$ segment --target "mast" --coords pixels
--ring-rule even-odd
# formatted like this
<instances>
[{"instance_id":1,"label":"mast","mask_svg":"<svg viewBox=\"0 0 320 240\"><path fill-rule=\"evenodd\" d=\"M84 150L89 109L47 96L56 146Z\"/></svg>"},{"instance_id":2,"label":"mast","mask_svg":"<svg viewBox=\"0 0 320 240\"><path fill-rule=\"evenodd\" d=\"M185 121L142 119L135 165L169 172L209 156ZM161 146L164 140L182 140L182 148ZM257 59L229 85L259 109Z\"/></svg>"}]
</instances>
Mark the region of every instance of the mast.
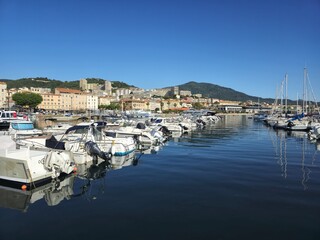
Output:
<instances>
[{"instance_id":1,"label":"mast","mask_svg":"<svg viewBox=\"0 0 320 240\"><path fill-rule=\"evenodd\" d=\"M306 88L307 84L306 82L307 80L307 70L305 66L304 69L304 73L303 88L303 103L302 112L306 114L307 114L307 101L306 103L307 99L307 86Z\"/></svg>"},{"instance_id":2,"label":"mast","mask_svg":"<svg viewBox=\"0 0 320 240\"><path fill-rule=\"evenodd\" d=\"M297 91L297 96L296 109L296 113L298 116L298 108L299 96Z\"/></svg>"},{"instance_id":3,"label":"mast","mask_svg":"<svg viewBox=\"0 0 320 240\"><path fill-rule=\"evenodd\" d=\"M286 117L288 112L287 107L288 93L288 87L287 89L288 79L288 75L286 72L285 77L285 96L286 94L285 99L285 115Z\"/></svg>"}]
</instances>

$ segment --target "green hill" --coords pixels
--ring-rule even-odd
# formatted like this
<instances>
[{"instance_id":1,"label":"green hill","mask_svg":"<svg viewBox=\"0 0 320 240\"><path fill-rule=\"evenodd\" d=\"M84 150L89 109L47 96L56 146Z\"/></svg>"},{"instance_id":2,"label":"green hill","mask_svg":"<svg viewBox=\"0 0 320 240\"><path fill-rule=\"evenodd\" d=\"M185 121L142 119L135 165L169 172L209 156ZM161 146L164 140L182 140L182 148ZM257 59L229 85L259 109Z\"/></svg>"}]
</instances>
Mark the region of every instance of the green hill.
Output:
<instances>
[{"instance_id":1,"label":"green hill","mask_svg":"<svg viewBox=\"0 0 320 240\"><path fill-rule=\"evenodd\" d=\"M178 86L180 90L187 90L192 92L192 94L198 94L196 93L202 94L203 97L215 98L223 100L240 101L244 102L250 100L256 102L258 101L258 99L261 101L272 103L274 102L274 99L268 98L260 98L257 96L251 96L233 89L224 87L217 85L209 83L199 83L191 81L191 82L186 83Z\"/></svg>"},{"instance_id":2,"label":"green hill","mask_svg":"<svg viewBox=\"0 0 320 240\"><path fill-rule=\"evenodd\" d=\"M53 89L59 87L75 89L80 89L80 85L79 80L69 81L63 81L51 79L49 79L45 77L36 77L34 78L23 78L15 80L4 79L0 79L0 81L5 82L7 83L7 87L8 89L15 88L19 88L28 87L26 88L35 87L42 87L51 88L51 90L55 90ZM119 81L111 81L112 87L117 88L124 88L135 87ZM87 78L88 83L97 83L103 85L104 85L104 79L96 78Z\"/></svg>"}]
</instances>

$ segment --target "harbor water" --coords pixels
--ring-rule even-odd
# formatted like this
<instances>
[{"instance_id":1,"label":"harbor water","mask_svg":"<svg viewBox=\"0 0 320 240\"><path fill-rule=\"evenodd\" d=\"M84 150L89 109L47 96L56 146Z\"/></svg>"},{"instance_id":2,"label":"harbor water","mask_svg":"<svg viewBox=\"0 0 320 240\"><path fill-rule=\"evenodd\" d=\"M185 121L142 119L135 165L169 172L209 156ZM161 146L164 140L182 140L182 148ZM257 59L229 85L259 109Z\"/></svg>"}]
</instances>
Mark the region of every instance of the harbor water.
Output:
<instances>
[{"instance_id":1,"label":"harbor water","mask_svg":"<svg viewBox=\"0 0 320 240\"><path fill-rule=\"evenodd\" d=\"M17 239L137 239L247 239L304 239L320 239L320 153L318 143L311 143L305 133L276 131L245 116L226 116L214 126L196 130L181 136L175 136L158 149L135 153L120 160L118 167L109 168L104 162L82 169L78 169L79 173L68 177L60 182L29 191L24 191L1 186L0 191L0 239L6 240Z\"/></svg>"}]
</instances>

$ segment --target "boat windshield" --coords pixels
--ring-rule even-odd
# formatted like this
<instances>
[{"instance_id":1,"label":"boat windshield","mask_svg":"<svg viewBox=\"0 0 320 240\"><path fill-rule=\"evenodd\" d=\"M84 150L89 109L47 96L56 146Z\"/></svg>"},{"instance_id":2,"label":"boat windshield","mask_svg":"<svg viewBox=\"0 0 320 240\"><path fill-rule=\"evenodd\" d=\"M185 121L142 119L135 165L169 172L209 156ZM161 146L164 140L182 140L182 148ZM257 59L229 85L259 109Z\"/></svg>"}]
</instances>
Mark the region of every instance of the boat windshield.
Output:
<instances>
[{"instance_id":1,"label":"boat windshield","mask_svg":"<svg viewBox=\"0 0 320 240\"><path fill-rule=\"evenodd\" d=\"M33 123L12 123L11 125L13 129L18 130L33 130L34 128L34 127Z\"/></svg>"}]
</instances>

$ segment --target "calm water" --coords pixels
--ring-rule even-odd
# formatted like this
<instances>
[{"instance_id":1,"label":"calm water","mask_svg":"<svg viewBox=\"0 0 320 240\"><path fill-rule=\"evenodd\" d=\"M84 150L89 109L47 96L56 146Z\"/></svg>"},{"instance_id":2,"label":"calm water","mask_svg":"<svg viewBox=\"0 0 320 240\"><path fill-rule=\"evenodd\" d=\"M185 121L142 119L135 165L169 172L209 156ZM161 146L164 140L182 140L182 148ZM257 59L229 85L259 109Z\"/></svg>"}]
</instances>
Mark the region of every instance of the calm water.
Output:
<instances>
[{"instance_id":1,"label":"calm water","mask_svg":"<svg viewBox=\"0 0 320 240\"><path fill-rule=\"evenodd\" d=\"M78 170L80 177L73 176L63 181L57 190L51 191L51 185L37 191L23 194L1 189L0 228L0 239L171 239L320 239L320 159L316 144L310 142L303 133L290 135L281 131L277 132L245 117L228 117L212 128L197 131L171 140L155 154L136 154L137 159L132 162L133 158L119 159L125 161L123 167L115 170L105 170L104 166ZM85 179L86 173L92 180ZM11 208L21 208L23 211Z\"/></svg>"}]
</instances>

